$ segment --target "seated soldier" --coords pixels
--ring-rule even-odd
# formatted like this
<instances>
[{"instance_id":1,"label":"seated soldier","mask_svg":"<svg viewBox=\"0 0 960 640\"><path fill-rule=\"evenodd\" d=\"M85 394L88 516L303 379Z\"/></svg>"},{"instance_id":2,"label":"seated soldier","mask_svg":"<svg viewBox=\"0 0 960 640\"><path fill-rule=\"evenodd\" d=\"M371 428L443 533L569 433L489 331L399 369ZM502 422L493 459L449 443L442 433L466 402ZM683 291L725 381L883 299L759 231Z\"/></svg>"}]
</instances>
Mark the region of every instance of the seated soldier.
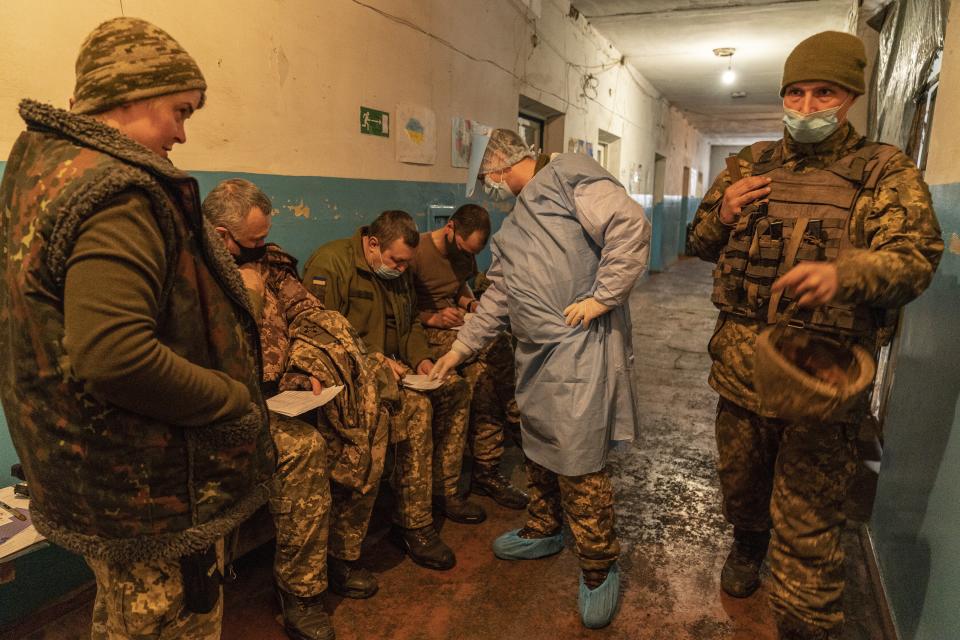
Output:
<instances>
[{"instance_id":1,"label":"seated soldier","mask_svg":"<svg viewBox=\"0 0 960 640\"><path fill-rule=\"evenodd\" d=\"M306 263L304 281L326 306L343 314L362 337L370 349L384 355L398 382L409 373L428 374L433 368L432 354L416 313L416 296L410 275L405 272L420 238L412 218L403 211L385 211L369 226L360 227L352 237L331 242L319 247ZM456 556L439 538L433 526L431 507L431 483L435 506L452 521L469 524L482 522L487 516L481 507L465 500L458 492L470 399L469 384L457 375L448 375L438 389L424 393L401 387L401 408L390 424L390 443L396 443L397 469L393 478L398 505L390 538L417 563L436 570L453 568Z\"/></svg>"},{"instance_id":2,"label":"seated soldier","mask_svg":"<svg viewBox=\"0 0 960 640\"><path fill-rule=\"evenodd\" d=\"M445 354L450 348L457 335L457 328L463 324L464 313L473 310L479 304L467 282L477 275L476 255L485 248L490 232L490 219L487 211L478 205L466 204L458 208L446 225L431 232L422 234L410 267L417 293L419 315L435 358ZM475 361L463 367L462 372L471 387L472 396L468 437L473 459L471 490L476 493L489 496L501 505L515 509L525 509L528 499L526 494L514 487L502 474L499 467L504 451L504 425L507 419L507 408L514 399L514 368L512 344L507 333L502 335L482 351Z\"/></svg>"},{"instance_id":3,"label":"seated soldier","mask_svg":"<svg viewBox=\"0 0 960 640\"><path fill-rule=\"evenodd\" d=\"M322 304L303 287L297 275L296 260L273 244L264 244L270 229L271 200L254 184L244 179L222 181L203 201L203 211L238 264L259 323L263 357L262 387L265 398L273 396L281 389L310 389L319 394L323 386L346 385L349 389L321 408L319 418L303 414L311 423L270 413L270 427L278 459L270 505L278 535L274 571L286 629L292 638L333 638L333 631L321 597L327 586L344 597L365 598L374 595L378 587L375 576L357 564L376 495L385 455L388 414L381 402L376 369L382 369L382 379L389 379L389 370L367 354L364 344L340 314L324 310Z\"/></svg>"}]
</instances>

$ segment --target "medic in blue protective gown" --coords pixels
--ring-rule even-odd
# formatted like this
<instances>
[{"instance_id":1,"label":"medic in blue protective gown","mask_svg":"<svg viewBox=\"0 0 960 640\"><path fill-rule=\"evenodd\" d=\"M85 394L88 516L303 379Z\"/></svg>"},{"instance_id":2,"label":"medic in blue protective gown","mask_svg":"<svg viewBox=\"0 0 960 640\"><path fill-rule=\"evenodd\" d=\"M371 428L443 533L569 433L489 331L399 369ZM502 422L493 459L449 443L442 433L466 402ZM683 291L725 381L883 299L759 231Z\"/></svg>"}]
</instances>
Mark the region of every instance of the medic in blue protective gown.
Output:
<instances>
[{"instance_id":1,"label":"medic in blue protective gown","mask_svg":"<svg viewBox=\"0 0 960 640\"><path fill-rule=\"evenodd\" d=\"M642 211L613 176L587 156L563 153L541 168L516 132L499 128L484 140L473 139L472 176L482 174L486 189L496 195L517 194L517 204L491 243L493 259L488 275L491 284L481 298L476 314L463 325L451 350L437 361L430 377L442 376L509 327L516 339L517 401L521 413L522 445L526 455L530 494L526 525L502 534L492 544L498 558L523 561L563 551L562 523L569 524L581 570L577 604L583 624L592 629L610 624L619 605L619 543L615 532L614 491L604 467L611 441L634 439L638 423L631 378L633 362L628 296L647 264L650 229Z\"/></svg>"},{"instance_id":2,"label":"medic in blue protective gown","mask_svg":"<svg viewBox=\"0 0 960 640\"><path fill-rule=\"evenodd\" d=\"M533 177L521 191L515 206L491 242L493 260L487 275L492 283L481 299L477 312L459 331L458 342L471 351L478 351L501 331L509 328L517 340L517 400L522 416L523 451L530 459L560 475L575 476L602 470L611 441L634 439L637 421L631 376L633 360L628 296L638 278L644 273L648 262L650 227L640 206L630 198L618 181L596 162L583 154L559 154ZM566 325L564 310L572 303L590 298L611 309L586 327Z\"/></svg>"}]
</instances>

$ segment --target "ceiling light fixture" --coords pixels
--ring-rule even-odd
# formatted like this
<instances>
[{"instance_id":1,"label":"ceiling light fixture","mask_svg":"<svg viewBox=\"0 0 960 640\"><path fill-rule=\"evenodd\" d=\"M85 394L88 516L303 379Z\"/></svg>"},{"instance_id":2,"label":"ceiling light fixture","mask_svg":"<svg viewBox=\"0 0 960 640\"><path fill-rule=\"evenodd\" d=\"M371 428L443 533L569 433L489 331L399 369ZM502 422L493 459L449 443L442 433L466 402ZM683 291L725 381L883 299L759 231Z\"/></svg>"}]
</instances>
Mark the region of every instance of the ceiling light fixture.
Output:
<instances>
[{"instance_id":1,"label":"ceiling light fixture","mask_svg":"<svg viewBox=\"0 0 960 640\"><path fill-rule=\"evenodd\" d=\"M730 85L734 83L736 79L736 75L732 68L732 59L736 48L728 47L719 48L713 49L713 53L717 56L722 58L724 57L728 59L728 67L723 73L721 77L723 84Z\"/></svg>"}]
</instances>

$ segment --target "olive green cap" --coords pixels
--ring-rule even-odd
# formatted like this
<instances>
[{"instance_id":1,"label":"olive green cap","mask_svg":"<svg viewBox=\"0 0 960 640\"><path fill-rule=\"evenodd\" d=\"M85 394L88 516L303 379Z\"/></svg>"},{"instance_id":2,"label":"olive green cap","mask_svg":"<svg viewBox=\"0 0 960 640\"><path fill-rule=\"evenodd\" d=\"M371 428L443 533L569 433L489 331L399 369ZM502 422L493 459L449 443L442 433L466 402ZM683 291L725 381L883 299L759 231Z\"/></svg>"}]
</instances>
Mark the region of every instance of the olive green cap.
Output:
<instances>
[{"instance_id":1,"label":"olive green cap","mask_svg":"<svg viewBox=\"0 0 960 640\"><path fill-rule=\"evenodd\" d=\"M787 87L795 82L826 81L834 83L859 95L865 93L864 70L866 66L866 56L863 42L857 37L848 33L833 31L826 31L814 35L804 40L795 47L786 60L781 86L780 95L783 96Z\"/></svg>"},{"instance_id":2,"label":"olive green cap","mask_svg":"<svg viewBox=\"0 0 960 640\"><path fill-rule=\"evenodd\" d=\"M89 114L101 112L119 105L147 98L191 90L206 91L206 82L195 60L167 32L144 20L136 18L120 17L102 23L90 33L82 45L76 63L76 83L71 111L78 114Z\"/></svg>"}]
</instances>

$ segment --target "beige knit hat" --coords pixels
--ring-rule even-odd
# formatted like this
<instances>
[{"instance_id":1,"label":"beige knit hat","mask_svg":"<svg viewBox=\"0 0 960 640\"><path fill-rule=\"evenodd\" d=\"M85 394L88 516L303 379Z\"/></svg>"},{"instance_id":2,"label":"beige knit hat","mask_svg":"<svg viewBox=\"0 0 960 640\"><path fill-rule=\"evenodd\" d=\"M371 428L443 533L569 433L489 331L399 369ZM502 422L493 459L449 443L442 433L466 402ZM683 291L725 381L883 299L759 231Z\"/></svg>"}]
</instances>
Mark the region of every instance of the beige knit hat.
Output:
<instances>
[{"instance_id":1,"label":"beige knit hat","mask_svg":"<svg viewBox=\"0 0 960 640\"><path fill-rule=\"evenodd\" d=\"M76 64L76 83L71 111L78 114L98 113L119 105L146 98L197 89L204 92L207 84L195 60L165 31L142 19L122 17L103 22L88 36L82 45Z\"/></svg>"},{"instance_id":2,"label":"beige knit hat","mask_svg":"<svg viewBox=\"0 0 960 640\"><path fill-rule=\"evenodd\" d=\"M866 64L866 56L863 42L857 37L848 33L833 31L826 31L814 35L799 43L789 55L785 63L780 93L782 97L788 86L797 82L830 81L861 96L865 91L864 71Z\"/></svg>"}]
</instances>

